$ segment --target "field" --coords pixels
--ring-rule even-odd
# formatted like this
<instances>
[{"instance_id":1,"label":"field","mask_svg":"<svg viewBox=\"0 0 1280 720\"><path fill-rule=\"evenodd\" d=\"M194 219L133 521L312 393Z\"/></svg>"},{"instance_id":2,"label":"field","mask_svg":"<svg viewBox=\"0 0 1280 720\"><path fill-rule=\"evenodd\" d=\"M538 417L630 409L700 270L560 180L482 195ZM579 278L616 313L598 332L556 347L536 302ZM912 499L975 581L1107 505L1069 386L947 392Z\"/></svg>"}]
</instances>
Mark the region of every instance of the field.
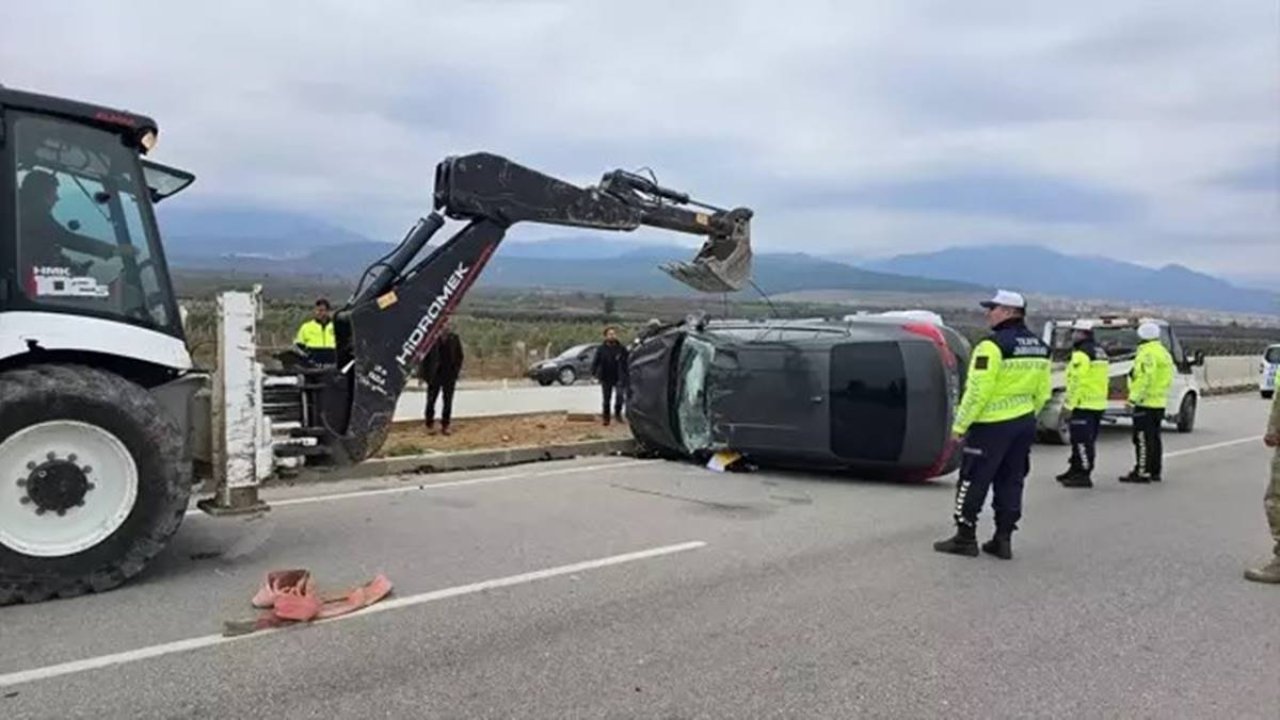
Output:
<instances>
[{"instance_id":1,"label":"field","mask_svg":"<svg viewBox=\"0 0 1280 720\"><path fill-rule=\"evenodd\" d=\"M620 296L567 292L474 291L468 294L452 318L467 355L462 377L469 379L519 378L530 363L554 356L574 344L599 341L605 325L615 325L624 344L652 317L673 320L701 310L712 317L758 318L775 317L837 317L860 310L875 311L911 307L912 298L874 298L855 305L847 303L726 299L718 296L701 299ZM310 314L315 297L325 296L338 308L353 290L349 283L331 278L275 277L243 277L177 272L175 279L183 304L188 310L188 339L198 365L212 367L215 329L214 294L225 289L247 289L257 282L264 287L264 315L259 324L260 352L263 359L290 346L297 328ZM1268 343L1280 340L1280 329L1221 323L1189 322L1176 325L1189 351L1202 350L1207 355L1247 355L1259 353ZM933 307L915 297L915 306L936 309L948 322L974 340L986 332L980 312L953 306ZM1030 320L1033 328L1043 321L1033 316Z\"/></svg>"}]
</instances>

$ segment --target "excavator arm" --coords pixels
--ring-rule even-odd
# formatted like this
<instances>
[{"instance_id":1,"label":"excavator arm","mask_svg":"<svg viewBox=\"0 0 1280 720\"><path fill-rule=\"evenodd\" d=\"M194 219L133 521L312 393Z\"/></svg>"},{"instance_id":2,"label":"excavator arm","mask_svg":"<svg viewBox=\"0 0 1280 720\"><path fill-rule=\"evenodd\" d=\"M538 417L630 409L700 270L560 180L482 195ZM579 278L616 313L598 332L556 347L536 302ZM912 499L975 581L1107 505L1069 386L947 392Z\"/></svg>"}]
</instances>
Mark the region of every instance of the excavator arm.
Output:
<instances>
[{"instance_id":1,"label":"excavator arm","mask_svg":"<svg viewBox=\"0 0 1280 720\"><path fill-rule=\"evenodd\" d=\"M630 231L646 226L706 236L705 242L691 262L668 263L660 268L677 280L701 292L730 292L743 288L751 272L750 222L753 212L747 208L722 209L692 200L687 194L669 190L642 176L620 170L605 174L598 185L582 188L493 154L479 153L445 159L435 168L434 211L416 225L393 252L370 268L346 307L334 315L337 364L321 374L315 433L335 463L348 464L364 460L379 450L393 421L396 404L409 376L436 340L441 324L475 282L512 224L527 222L614 231ZM432 237L449 218L466 224L438 248L414 262Z\"/></svg>"}]
</instances>

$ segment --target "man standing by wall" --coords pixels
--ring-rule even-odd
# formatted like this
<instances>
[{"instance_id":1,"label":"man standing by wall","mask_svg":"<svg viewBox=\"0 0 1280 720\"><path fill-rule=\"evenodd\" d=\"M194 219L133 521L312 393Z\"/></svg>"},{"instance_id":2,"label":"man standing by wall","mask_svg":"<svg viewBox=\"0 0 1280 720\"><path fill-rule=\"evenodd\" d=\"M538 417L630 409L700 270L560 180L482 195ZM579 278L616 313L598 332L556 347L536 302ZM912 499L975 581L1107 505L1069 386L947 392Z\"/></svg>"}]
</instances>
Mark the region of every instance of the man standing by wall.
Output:
<instances>
[{"instance_id":1,"label":"man standing by wall","mask_svg":"<svg viewBox=\"0 0 1280 720\"><path fill-rule=\"evenodd\" d=\"M464 360L464 351L459 337L446 317L442 322L441 333L423 360L419 377L427 384L427 399L425 409L425 423L428 430L434 430L435 401L442 396L441 421L441 432L445 435L451 434L450 428L452 412L452 406L456 385Z\"/></svg>"},{"instance_id":2,"label":"man standing by wall","mask_svg":"<svg viewBox=\"0 0 1280 720\"><path fill-rule=\"evenodd\" d=\"M1082 321L1075 326L1073 334L1073 348L1067 368L1064 410L1069 413L1071 452L1068 471L1056 478L1066 487L1092 487L1091 475L1096 461L1096 443L1103 414L1107 406L1109 383L1109 359L1105 350L1095 343L1092 325Z\"/></svg>"},{"instance_id":3,"label":"man standing by wall","mask_svg":"<svg viewBox=\"0 0 1280 720\"><path fill-rule=\"evenodd\" d=\"M313 312L313 318L307 321L300 326L295 337L295 345L311 364L320 365L332 364L336 362L336 343L333 324L330 314L331 308L329 301L324 298L316 299Z\"/></svg>"},{"instance_id":4,"label":"man standing by wall","mask_svg":"<svg viewBox=\"0 0 1280 720\"><path fill-rule=\"evenodd\" d=\"M1262 567L1247 569L1244 576L1251 581L1280 584L1280 392L1273 396L1270 416L1264 440L1267 447L1276 449L1272 457L1270 482L1264 496L1264 506L1274 545L1272 560Z\"/></svg>"},{"instance_id":5,"label":"man standing by wall","mask_svg":"<svg viewBox=\"0 0 1280 720\"><path fill-rule=\"evenodd\" d=\"M1021 294L1000 290L991 301L982 302L992 333L974 347L964 391L953 427L955 439L965 438L953 518L958 530L953 537L934 543L935 551L977 557L979 549L976 539L977 519L987 497L988 488L992 488L996 531L992 539L982 545L982 550L1003 559L1012 558L1011 537L1021 517L1023 485L1030 468L1030 456L1037 429L1036 418L1051 396L1050 349L1025 325L1025 301Z\"/></svg>"},{"instance_id":6,"label":"man standing by wall","mask_svg":"<svg viewBox=\"0 0 1280 720\"><path fill-rule=\"evenodd\" d=\"M615 327L607 327L604 334L606 340L597 350L592 362L592 373L602 385L602 410L603 424L607 426L611 423L610 404L613 399L613 415L622 420L625 391L626 387L628 352L626 347L618 340Z\"/></svg>"},{"instance_id":7,"label":"man standing by wall","mask_svg":"<svg viewBox=\"0 0 1280 720\"><path fill-rule=\"evenodd\" d=\"M1137 330L1140 341L1129 378L1129 394L1128 403L1132 409L1133 436L1136 458L1135 468L1119 478L1121 482L1141 483L1160 482L1162 478L1162 430L1168 394L1174 375L1174 364L1171 354L1160 341L1161 333L1159 325L1144 321Z\"/></svg>"}]
</instances>

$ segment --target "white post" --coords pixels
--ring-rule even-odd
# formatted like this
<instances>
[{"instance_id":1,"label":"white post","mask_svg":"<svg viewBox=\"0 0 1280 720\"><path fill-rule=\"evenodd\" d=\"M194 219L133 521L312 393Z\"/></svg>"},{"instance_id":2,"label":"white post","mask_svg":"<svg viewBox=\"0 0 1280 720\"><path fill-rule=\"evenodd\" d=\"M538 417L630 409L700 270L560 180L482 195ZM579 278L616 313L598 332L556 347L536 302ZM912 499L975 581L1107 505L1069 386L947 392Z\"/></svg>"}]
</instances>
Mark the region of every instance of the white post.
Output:
<instances>
[{"instance_id":1,"label":"white post","mask_svg":"<svg viewBox=\"0 0 1280 720\"><path fill-rule=\"evenodd\" d=\"M224 292L218 298L217 366L214 379L213 400L213 474L215 485L215 496L201 508L213 514L249 512L267 509L257 496L258 484L269 475L272 469L270 426L262 407L262 368L256 360L256 323L259 316L260 286L250 292Z\"/></svg>"}]
</instances>

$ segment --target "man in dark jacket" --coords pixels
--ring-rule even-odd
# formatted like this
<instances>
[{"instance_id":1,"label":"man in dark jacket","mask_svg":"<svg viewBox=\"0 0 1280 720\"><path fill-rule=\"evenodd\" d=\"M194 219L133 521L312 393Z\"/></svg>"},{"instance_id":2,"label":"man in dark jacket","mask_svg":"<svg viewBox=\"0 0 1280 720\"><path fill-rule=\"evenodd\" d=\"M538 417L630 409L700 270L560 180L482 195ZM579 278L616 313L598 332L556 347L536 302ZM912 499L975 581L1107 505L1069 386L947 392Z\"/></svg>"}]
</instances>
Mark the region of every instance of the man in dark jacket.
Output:
<instances>
[{"instance_id":1,"label":"man in dark jacket","mask_svg":"<svg viewBox=\"0 0 1280 720\"><path fill-rule=\"evenodd\" d=\"M618 340L615 328L609 326L605 331L605 341L597 350L593 360L592 373L602 385L602 408L603 424L607 426L611 423L610 404L613 397L613 415L622 420L627 373L628 349Z\"/></svg>"},{"instance_id":2,"label":"man in dark jacket","mask_svg":"<svg viewBox=\"0 0 1280 720\"><path fill-rule=\"evenodd\" d=\"M456 385L464 360L463 348L459 337L446 319L443 323L441 334L423 360L419 377L427 384L428 394L425 411L425 422L428 429L434 429L435 400L443 395L441 415L441 433L449 436L452 410L452 403Z\"/></svg>"}]
</instances>

